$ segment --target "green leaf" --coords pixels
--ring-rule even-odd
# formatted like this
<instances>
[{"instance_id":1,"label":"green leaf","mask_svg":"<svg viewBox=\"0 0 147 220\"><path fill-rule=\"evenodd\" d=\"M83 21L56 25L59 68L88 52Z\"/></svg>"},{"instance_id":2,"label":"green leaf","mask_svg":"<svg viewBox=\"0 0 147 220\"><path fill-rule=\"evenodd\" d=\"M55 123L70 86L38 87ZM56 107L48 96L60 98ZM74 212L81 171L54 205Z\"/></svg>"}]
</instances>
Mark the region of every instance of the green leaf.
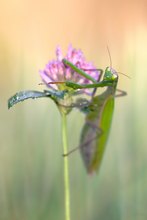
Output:
<instances>
[{"instance_id":1,"label":"green leaf","mask_svg":"<svg viewBox=\"0 0 147 220\"><path fill-rule=\"evenodd\" d=\"M17 93L10 98L9 97L8 104L8 109L12 107L14 105L27 99L33 98L31 99L42 98L47 97L53 99L56 103L58 99L63 99L65 94L68 92L66 91L62 91L50 90L46 90L42 92L38 91L29 90L27 91L21 91Z\"/></svg>"},{"instance_id":2,"label":"green leaf","mask_svg":"<svg viewBox=\"0 0 147 220\"><path fill-rule=\"evenodd\" d=\"M44 90L44 93L48 96L49 96L53 99L64 99L64 97L68 92L68 90L64 90L60 91L56 90Z\"/></svg>"}]
</instances>

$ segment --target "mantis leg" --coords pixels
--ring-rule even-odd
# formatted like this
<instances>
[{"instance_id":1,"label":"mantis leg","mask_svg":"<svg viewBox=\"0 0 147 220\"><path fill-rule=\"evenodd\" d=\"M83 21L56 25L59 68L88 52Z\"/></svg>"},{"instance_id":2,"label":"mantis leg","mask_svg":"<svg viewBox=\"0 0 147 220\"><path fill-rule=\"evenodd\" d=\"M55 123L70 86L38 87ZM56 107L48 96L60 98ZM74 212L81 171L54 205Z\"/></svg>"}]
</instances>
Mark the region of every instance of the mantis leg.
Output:
<instances>
[{"instance_id":1,"label":"mantis leg","mask_svg":"<svg viewBox=\"0 0 147 220\"><path fill-rule=\"evenodd\" d=\"M98 77L97 81L100 81L101 77L102 77L103 71L102 69L98 69L98 70L100 73L99 77ZM94 88L92 94L92 98L93 98L97 90L97 88Z\"/></svg>"},{"instance_id":2,"label":"mantis leg","mask_svg":"<svg viewBox=\"0 0 147 220\"><path fill-rule=\"evenodd\" d=\"M114 96L116 97L120 97L128 95L126 94L128 93L122 90L118 89L116 90L120 93Z\"/></svg>"},{"instance_id":3,"label":"mantis leg","mask_svg":"<svg viewBox=\"0 0 147 220\"><path fill-rule=\"evenodd\" d=\"M103 133L102 129L94 125L92 122L88 121L87 124L88 125L94 130L94 133L96 129L97 130L96 133L96 135L95 135L88 140L83 143L79 146L74 148L67 153L68 154L63 154L64 158L66 156L68 156L77 150L84 147L85 146L89 144L97 138L97 136L101 136Z\"/></svg>"}]
</instances>

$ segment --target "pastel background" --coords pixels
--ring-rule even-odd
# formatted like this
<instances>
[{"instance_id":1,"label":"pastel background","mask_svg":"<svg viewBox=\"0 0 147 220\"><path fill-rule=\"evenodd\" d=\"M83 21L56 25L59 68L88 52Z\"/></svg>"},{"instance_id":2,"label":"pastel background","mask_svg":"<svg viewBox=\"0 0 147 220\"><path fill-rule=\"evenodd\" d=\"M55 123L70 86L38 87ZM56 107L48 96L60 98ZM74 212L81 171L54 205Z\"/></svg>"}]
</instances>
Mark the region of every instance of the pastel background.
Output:
<instances>
[{"instance_id":1,"label":"pastel background","mask_svg":"<svg viewBox=\"0 0 147 220\"><path fill-rule=\"evenodd\" d=\"M110 62L106 48L107 44L110 50L114 68L131 76L131 80L120 75L118 88L127 91L128 96L116 99L116 103L111 131L100 173L90 177L86 173L78 151L70 156L70 171L72 219L83 220L143 220L147 219L147 143L146 139L147 123L147 88L147 8L147 0L141 0L113 0L109 1L91 0L65 0L61 1L45 0L40 1L28 0L1 0L0 5L0 124L0 220L43 220L64 219L63 161L62 155L61 130L60 116L55 106L51 101L44 99L34 101L30 100L20 104L8 111L7 106L7 99L17 91L31 89L41 90L46 87L37 85L41 82L38 72L51 59L55 58L55 47L60 44L65 54L69 42L75 47L82 49L87 59L94 62L97 67L105 68ZM68 117L69 149L78 145L80 131L83 121L83 116L76 111Z\"/></svg>"}]
</instances>

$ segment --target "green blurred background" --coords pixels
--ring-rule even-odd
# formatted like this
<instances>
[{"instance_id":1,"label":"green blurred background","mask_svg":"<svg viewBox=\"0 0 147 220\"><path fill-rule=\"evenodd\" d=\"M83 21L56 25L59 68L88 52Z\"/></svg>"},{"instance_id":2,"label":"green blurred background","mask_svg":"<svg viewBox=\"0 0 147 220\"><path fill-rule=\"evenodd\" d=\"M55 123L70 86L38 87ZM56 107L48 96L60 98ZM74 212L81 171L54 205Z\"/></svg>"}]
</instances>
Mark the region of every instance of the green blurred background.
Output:
<instances>
[{"instance_id":1,"label":"green blurred background","mask_svg":"<svg viewBox=\"0 0 147 220\"><path fill-rule=\"evenodd\" d=\"M116 99L116 103L111 132L104 158L99 174L90 176L86 173L78 151L70 156L71 209L72 220L143 220L147 219L147 145L146 141L147 121L147 105L146 101L147 89L147 11L147 0L114 0L110 1L90 0L80 1L76 0L62 1L44 0L40 1L30 0L1 0L0 5L0 130L0 220L53 220L64 219L63 160L62 156L61 127L60 115L52 102L46 99L42 99L34 101L30 100L20 104L8 111L7 106L7 99L17 91L31 89L41 90L46 87L37 85L41 80L37 71L43 68L47 62L55 57L55 46L60 44L65 53L70 42L76 48L81 48L88 60L92 60L97 67L105 68L110 63L106 48L107 44L110 49L114 68L131 76L131 80L120 75L118 88L127 91L128 96ZM68 117L69 149L78 145L80 131L83 121L83 116L75 111Z\"/></svg>"}]
</instances>

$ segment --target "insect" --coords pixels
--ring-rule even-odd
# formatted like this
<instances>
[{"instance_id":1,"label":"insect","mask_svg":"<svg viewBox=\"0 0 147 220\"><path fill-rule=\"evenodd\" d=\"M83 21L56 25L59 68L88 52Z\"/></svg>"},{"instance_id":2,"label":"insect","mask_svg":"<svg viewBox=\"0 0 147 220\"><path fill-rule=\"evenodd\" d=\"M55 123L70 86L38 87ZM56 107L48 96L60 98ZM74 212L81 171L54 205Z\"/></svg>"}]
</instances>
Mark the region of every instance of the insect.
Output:
<instances>
[{"instance_id":1,"label":"insect","mask_svg":"<svg viewBox=\"0 0 147 220\"><path fill-rule=\"evenodd\" d=\"M118 77L115 71L111 69L106 67L105 74L111 74L113 78L114 82L113 85L107 87L106 91L101 94L102 95L93 96L90 103L88 107L89 108L89 112L86 116L84 125L82 129L80 141L80 151L86 167L88 173L90 173L94 171L99 169L101 163L109 133L111 124L114 107L114 97L118 80Z\"/></svg>"},{"instance_id":2,"label":"insect","mask_svg":"<svg viewBox=\"0 0 147 220\"><path fill-rule=\"evenodd\" d=\"M93 78L93 84L82 84L82 85L71 82L65 82L66 86L68 86L74 89L94 88L91 100L87 105L88 110L86 114L85 121L84 125L82 129L79 148L80 148L81 155L84 161L84 163L88 173L92 173L94 171L98 171L100 167L108 137L111 125L112 117L113 116L115 96L123 96L127 93L119 89L120 95L115 95L117 89L118 79L118 73L111 67L107 67L105 70L103 80L99 82L95 82ZM69 66L77 72L87 78L87 74L80 70L75 66L67 60L63 60L65 65ZM103 93L99 95L95 95L97 87L107 87ZM75 150L75 149L69 152L66 156Z\"/></svg>"},{"instance_id":3,"label":"insect","mask_svg":"<svg viewBox=\"0 0 147 220\"><path fill-rule=\"evenodd\" d=\"M97 81L86 73L84 70L80 69L76 66L67 60L63 58L63 62L65 66L69 67L77 73L88 79L93 83L89 84L79 84L71 81L59 82L50 82L58 84L63 83L68 87L72 88L74 91L83 89L88 88L93 88L92 97L90 101L86 103L86 106L82 107L82 103L79 108L79 109L86 112L85 122L82 129L79 148L80 148L81 155L84 161L84 163L88 173L99 170L104 153L105 147L107 142L111 124L114 108L115 97L118 96L122 96L126 95L126 92L117 89L118 82L118 73L112 67L111 57L108 47L108 51L110 60L110 67L106 67L102 81ZM106 89L103 93L99 95L95 95L96 93L96 89L100 87L106 87ZM76 148L67 153L64 157L68 155L77 149ZM116 91L117 90L121 93L119 95L115 95ZM103 70L100 69L101 76L102 76ZM76 104L72 106L78 107ZM122 73L121 74L128 76Z\"/></svg>"}]
</instances>

